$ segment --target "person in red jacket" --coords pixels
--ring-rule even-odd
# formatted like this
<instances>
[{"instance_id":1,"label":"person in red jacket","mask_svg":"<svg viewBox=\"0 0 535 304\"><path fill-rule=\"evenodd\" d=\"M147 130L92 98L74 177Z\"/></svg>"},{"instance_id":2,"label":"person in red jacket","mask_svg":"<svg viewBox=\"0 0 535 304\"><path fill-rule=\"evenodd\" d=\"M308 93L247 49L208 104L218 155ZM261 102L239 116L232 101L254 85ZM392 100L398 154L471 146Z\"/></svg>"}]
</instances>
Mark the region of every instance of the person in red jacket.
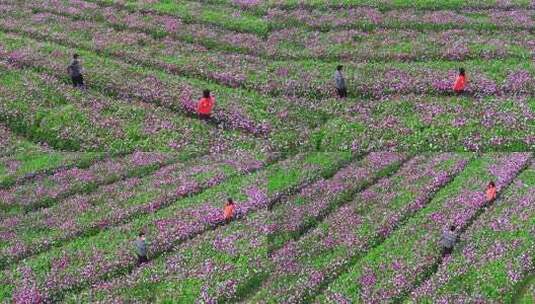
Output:
<instances>
[{"instance_id":1,"label":"person in red jacket","mask_svg":"<svg viewBox=\"0 0 535 304\"><path fill-rule=\"evenodd\" d=\"M487 186L486 193L486 205L488 205L493 202L496 198L497 194L497 189L494 182L492 181L491 180Z\"/></svg>"},{"instance_id":2,"label":"person in red jacket","mask_svg":"<svg viewBox=\"0 0 535 304\"><path fill-rule=\"evenodd\" d=\"M225 223L228 223L234 218L235 214L235 209L236 207L234 201L230 198L228 198L224 208L224 219Z\"/></svg>"},{"instance_id":3,"label":"person in red jacket","mask_svg":"<svg viewBox=\"0 0 535 304\"><path fill-rule=\"evenodd\" d=\"M197 112L200 118L203 119L210 119L212 114L212 110L214 106L215 102L215 98L210 95L210 91L208 90L204 90L203 93L203 97L199 100L197 108Z\"/></svg>"},{"instance_id":4,"label":"person in red jacket","mask_svg":"<svg viewBox=\"0 0 535 304\"><path fill-rule=\"evenodd\" d=\"M453 91L458 94L464 93L465 88L467 81L464 68L460 68L459 70L459 74L457 77L453 86Z\"/></svg>"}]
</instances>

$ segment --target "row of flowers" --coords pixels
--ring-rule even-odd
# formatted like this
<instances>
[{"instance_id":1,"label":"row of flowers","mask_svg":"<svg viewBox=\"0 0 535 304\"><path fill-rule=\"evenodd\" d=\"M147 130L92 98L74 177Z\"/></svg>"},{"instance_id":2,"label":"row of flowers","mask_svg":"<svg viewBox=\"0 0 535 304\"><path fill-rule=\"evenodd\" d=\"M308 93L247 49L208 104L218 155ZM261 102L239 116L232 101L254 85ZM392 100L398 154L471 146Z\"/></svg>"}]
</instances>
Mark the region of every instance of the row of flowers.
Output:
<instances>
[{"instance_id":1,"label":"row of flowers","mask_svg":"<svg viewBox=\"0 0 535 304\"><path fill-rule=\"evenodd\" d=\"M526 102L525 98L517 97L490 103L480 99L469 99L474 104L468 108L449 103L445 104L442 99L432 106L436 108L456 107L454 112L441 110L439 114L428 110L431 106L427 101L416 95L414 100L423 101L418 103L416 110L422 114L421 122L416 121L408 122L409 128L402 123L401 116L409 113L394 113L390 111L398 111L397 107L387 107L389 111L382 111L384 116L370 118L367 113L369 107L384 108L383 103L372 103L360 104L357 110L359 118L354 120L360 122L374 120L374 123L366 123L371 128L388 124L395 124L398 128L389 127L372 130L365 130L369 137L373 139L380 138L387 141L398 138L398 132L414 135L403 137L404 143L390 141L389 145L402 146L411 149L415 147L423 147L434 150L450 147L455 150L477 150L500 146L508 149L519 150L518 145L523 146L532 144L533 139L529 131L529 121L533 114ZM412 83L407 73L397 70L386 73L387 77L380 82L384 87L373 85L377 90L377 95L384 94L388 89L391 93L399 90L403 92L410 92ZM526 71L509 74L504 92L530 92L531 75ZM282 125L279 134L284 133L282 139L278 135L271 138L277 138L276 146L283 147L297 137L301 139L293 142L302 142L308 135L304 120L310 115L303 115L296 123L302 127L301 132L297 132L296 128L292 125L292 132L282 132L286 130ZM289 113L285 110L270 118L281 124L282 118L293 120L304 112L294 110ZM496 92L496 87L479 79L480 91L488 93ZM344 149L340 144L329 142L324 150L335 150ZM417 125L428 129L429 124L438 126L430 132L418 132ZM445 90L449 89L448 84L443 81L434 83ZM211 143L211 148L224 150L225 140L221 146ZM509 110L504 111L503 107L504 103L514 106ZM41 64L29 59L35 54L27 54L27 60L34 64ZM308 108L315 108L312 102L308 101ZM390 80L395 89L385 83ZM451 119L446 113L456 113ZM453 80L454 74L449 72L448 76ZM155 82L148 82L147 86L154 86ZM359 136L358 141L362 146L363 140ZM141 88L151 92L152 88ZM253 140L242 137L240 140ZM353 134L347 138L352 138L357 133ZM227 146L233 141L229 139ZM446 116L447 120L439 119ZM24 63L23 58L18 61ZM371 112L378 113L377 109ZM166 86L162 82L161 87ZM151 101L155 97L151 95ZM355 116L354 112L349 116ZM482 124L485 128L479 128ZM306 100L301 103L307 104ZM329 124L324 127L329 128ZM239 119L240 123L244 121Z\"/></svg>"},{"instance_id":2,"label":"row of flowers","mask_svg":"<svg viewBox=\"0 0 535 304\"><path fill-rule=\"evenodd\" d=\"M416 6L421 10L447 10L445 9L457 10L464 9L470 11L484 9L511 10L512 9L524 9L534 7L533 3L522 1L500 0L481 2L482 1L473 0L458 2L438 2L420 1L413 3L385 1L339 0L316 1L312 0L268 0L264 1L256 0L234 0L230 1L224 0L200 0L206 3L232 5L244 9L249 9L254 12L261 13L271 8L278 8L290 10L297 9L324 9L322 10L361 7L373 7L385 11L414 8Z\"/></svg>"},{"instance_id":3,"label":"row of flowers","mask_svg":"<svg viewBox=\"0 0 535 304\"><path fill-rule=\"evenodd\" d=\"M280 118L276 115L271 115L274 110L281 108L285 109L289 106L281 100L270 99L224 87L184 78L179 78L156 70L140 69L119 60L113 60L85 51L77 50L83 57L88 78L87 82L90 87L112 94L126 100L131 99L154 104L191 116L196 114L196 103L203 89L208 88L215 92L217 102L213 117L227 128L244 130L250 133L261 135L269 133L271 120L280 125ZM42 67L58 77L64 77L65 62L69 61L70 54L74 51L68 47L52 44L47 44L54 48L52 54L50 49L46 50L43 43L38 43L27 38L18 38L25 40L28 44L25 49L13 50L7 54L7 60L16 66ZM19 28L10 22L9 26L12 31ZM140 59L148 57L138 53ZM133 56L124 55L126 61Z\"/></svg>"},{"instance_id":4,"label":"row of flowers","mask_svg":"<svg viewBox=\"0 0 535 304\"><path fill-rule=\"evenodd\" d=\"M532 156L528 153L521 153L501 154L486 154L470 163L461 174L446 187L440 190L431 202L378 246L374 248L328 286L325 293L319 297L319 302L357 303L368 302L387 302L402 299L428 275L433 273L433 267L440 262L440 253L439 239L442 231L451 225L456 226L458 230L466 229L468 225L486 202L484 192L485 187L490 180L494 181L500 194L528 164Z\"/></svg>"},{"instance_id":5,"label":"row of flowers","mask_svg":"<svg viewBox=\"0 0 535 304\"><path fill-rule=\"evenodd\" d=\"M312 10L298 8L292 10L276 9L269 9L264 16L264 19L274 23L279 23L297 26L303 24L313 28L330 29L341 27L347 27L356 28L374 26L399 28L408 27L425 29L432 28L444 29L455 28L505 29L532 29L535 24L535 15L531 9L523 9L501 10L492 8L469 11L470 12L446 10L424 10L413 8L407 9L382 11L377 8L362 6L360 7L331 9L327 10L322 9ZM477 17L472 14L477 11Z\"/></svg>"},{"instance_id":6,"label":"row of flowers","mask_svg":"<svg viewBox=\"0 0 535 304\"><path fill-rule=\"evenodd\" d=\"M51 149L44 143L36 143L14 133L4 124L0 124L0 197L2 202L7 201L3 196L4 190L15 185L22 185L27 181L38 175L43 175L52 174L69 167L78 166L86 166L101 158L102 155L97 153L67 153L57 152Z\"/></svg>"},{"instance_id":7,"label":"row of flowers","mask_svg":"<svg viewBox=\"0 0 535 304\"><path fill-rule=\"evenodd\" d=\"M16 158L15 155L21 150L25 148L28 152L32 152L37 154L42 153L52 152L48 146L39 144L33 143L22 137L14 133L4 124L0 122L0 159L2 160L2 164L5 168L3 171L10 173L14 173L20 165L9 165L7 162Z\"/></svg>"},{"instance_id":8,"label":"row of flowers","mask_svg":"<svg viewBox=\"0 0 535 304\"><path fill-rule=\"evenodd\" d=\"M456 27L463 26L475 26L493 29L497 27L531 28L534 23L532 11L526 7L520 8L503 10L490 8L476 10L487 18L480 18L446 9L421 10L410 7L405 9L380 11L381 9L367 6L349 7L342 7L331 9L320 8L312 10L300 8L290 9L270 8L263 11L250 11L244 10L240 7L231 7L227 5L183 1L179 3L168 4L164 6L148 2L139 2L130 5L127 9L147 12L161 13L172 16L178 17L188 22L211 24L224 28L241 32L253 33L260 36L265 36L273 29L292 27L296 25L327 28L343 26L370 25L396 25L410 23L420 27L422 23L433 26L444 25ZM92 6L110 6L109 2L98 0L92 0L72 8L73 11L82 12ZM127 10L125 5L115 1L111 6ZM378 2L369 2L375 6Z\"/></svg>"},{"instance_id":9,"label":"row of flowers","mask_svg":"<svg viewBox=\"0 0 535 304\"><path fill-rule=\"evenodd\" d=\"M377 183L356 195L353 200L328 216L319 226L300 239L286 243L283 248L274 253L272 259L275 268L266 282L250 301L257 303L306 303L324 284L338 275L353 261L383 239L387 238L398 225L425 206L435 193L453 179L465 167L472 154L446 154L429 154L416 156L401 167L395 175L381 179ZM322 196L321 200L329 198Z\"/></svg>"},{"instance_id":10,"label":"row of flowers","mask_svg":"<svg viewBox=\"0 0 535 304\"><path fill-rule=\"evenodd\" d=\"M130 62L139 63L164 69L168 72L212 80L226 86L253 89L265 94L318 98L333 97L332 69L333 63L316 62L312 65L306 61L272 61L256 57L203 50L194 45L173 41L157 41L143 33L114 31L101 24L84 21L83 28L92 29L92 40L88 41L78 35L76 29L80 27L79 21L68 20L64 17L51 15L46 22L37 24L31 27L24 26L29 18L21 15L20 19L8 18L1 24L10 30L18 30L75 47L81 47L94 51L112 55ZM346 66L347 79L351 93L381 98L386 95L414 93L423 94L447 92L451 90L458 63L452 62L433 63L433 68L427 67L425 63L413 65L399 64L393 67L389 65L376 63L372 65L350 64ZM503 64L502 72L496 73L494 68L489 73L481 69L480 62L476 60L462 63L468 72L470 81L467 92L480 95L513 94L524 94L532 92L534 80L531 71L523 69L521 63ZM452 59L460 59L470 52L467 47L457 43L454 48L445 50ZM452 32L445 40L455 40L456 35ZM48 22L62 25L52 30ZM519 56L531 56L527 50ZM430 45L426 35L425 44ZM307 49L306 45L299 48Z\"/></svg>"},{"instance_id":11,"label":"row of flowers","mask_svg":"<svg viewBox=\"0 0 535 304\"><path fill-rule=\"evenodd\" d=\"M174 162L178 158L179 154L151 153L147 153L135 152L135 153L120 157L107 158L101 161L95 162L86 168L81 168L77 166L69 168L62 168L49 175L45 175L20 185L6 189L0 191L0 196L4 205L3 207L13 209L9 214L17 216L23 213L23 211L29 211L44 207L48 207L56 203L56 201L64 197L77 193L86 193L95 188L101 185L110 184L116 181L132 176L144 175L157 169L164 164Z\"/></svg>"},{"instance_id":12,"label":"row of flowers","mask_svg":"<svg viewBox=\"0 0 535 304\"><path fill-rule=\"evenodd\" d=\"M270 32L272 25L269 21L243 10L221 5L214 5L190 1L182 1L179 3L168 3L162 6L154 3L144 2L131 3L128 7L123 3L117 2L107 3L101 0L86 1L81 5L72 9L78 11L82 11L88 7L86 5L92 6L96 5L100 7L114 7L120 9L145 13L146 12L158 14L164 14L168 16L177 17L188 23L192 22L212 25L239 32L251 33L261 36L266 35Z\"/></svg>"},{"instance_id":13,"label":"row of flowers","mask_svg":"<svg viewBox=\"0 0 535 304\"><path fill-rule=\"evenodd\" d=\"M155 208L154 212L149 211L135 217L123 225L113 226L86 237L80 237L27 259L23 264L18 264L1 272L0 279L2 288L0 294L4 300L11 299L18 303L18 295L25 294L24 290L34 290L33 294L44 299L53 300L61 298L67 290L90 285L102 279L122 274L131 270L135 264L135 258L132 253L132 242L140 230L145 230L151 242L148 256L155 257L171 250L176 246L195 236L212 229L214 224L222 219L222 206L228 196L233 197L238 203L238 212L244 215L267 206L289 191L316 179L325 174L335 171L352 156L348 153L314 153L305 155L298 155L287 160L270 166L254 174L234 177L197 195L178 200L161 209ZM160 200L154 200L152 206L163 202ZM150 203L144 206L150 209ZM185 190L181 188L176 191Z\"/></svg>"},{"instance_id":14,"label":"row of flowers","mask_svg":"<svg viewBox=\"0 0 535 304\"><path fill-rule=\"evenodd\" d=\"M462 60L482 58L487 59L513 57L530 57L533 51L533 36L527 32L521 33L514 38L506 32L500 33L493 32L485 33L468 29L460 30L429 31L419 32L412 30L389 29L363 30L356 28L325 32L306 29L299 27L283 29L272 31L264 40L250 34L237 33L198 24L185 23L179 18L148 13L139 17L135 11L128 14L123 11L113 7L104 8L98 7L83 13L72 12L67 5L51 6L47 3L33 2L28 6L5 6L6 14L19 16L33 14L24 20L31 20L34 26L60 20L64 22L68 17L75 18L74 27L88 30L95 27L94 21L99 21L100 26L112 27L124 32L114 40L102 39L102 35L93 34L95 43L100 49L112 40L117 48L119 42L128 43L130 48L149 35L160 40L165 37L164 41L174 38L183 41L196 42L189 46L192 52L204 52L206 48L224 50L277 59L298 59L313 58L317 59L370 61L383 60L428 60L433 59ZM141 31L144 35L134 35L135 31ZM405 43L407 38L411 40L410 46Z\"/></svg>"},{"instance_id":15,"label":"row of flowers","mask_svg":"<svg viewBox=\"0 0 535 304\"><path fill-rule=\"evenodd\" d=\"M90 193L77 194L55 202L53 207L30 213L9 216L0 221L1 234L4 241L0 246L1 266L7 265L29 256L46 250L52 246L56 246L78 237L91 235L102 229L121 223L141 214L154 212L165 207L183 197L190 196L216 185L235 175L246 173L259 169L264 164L242 153L240 162L229 163L220 156L206 156L191 162L170 164L162 167L147 177L137 176L122 179L118 182L96 188ZM92 179L95 174L102 175L107 173L106 179L113 178L113 174L99 169L115 171L126 170L120 166L128 165L134 173L145 171L148 165L136 165L125 160L113 162L106 162L82 172L75 170L76 176L83 176L83 179ZM76 177L58 181L65 188L76 187ZM159 158L155 153L145 153L144 158ZM68 171L63 176L72 176L73 171ZM42 180L40 186L48 182ZM74 185L68 185L71 179Z\"/></svg>"},{"instance_id":16,"label":"row of flowers","mask_svg":"<svg viewBox=\"0 0 535 304\"><path fill-rule=\"evenodd\" d=\"M517 286L529 273L535 269L535 228L533 224L535 217L535 199L533 195L534 186L535 166L531 166L519 176L501 197L498 202L478 219L466 232L462 237L459 248L449 260L440 266L434 275L411 294L411 300L417 303L453 303L470 302L476 300L482 302L500 302L505 303L512 302Z\"/></svg>"},{"instance_id":17,"label":"row of flowers","mask_svg":"<svg viewBox=\"0 0 535 304\"><path fill-rule=\"evenodd\" d=\"M387 148L405 151L528 151L535 143L535 138L532 132L531 123L535 117L535 112L530 108L530 98L508 98L504 97L486 98L470 98L450 96L425 96L410 95L386 100L352 103L347 101L325 102L320 107L331 115L336 117L312 132L310 142L329 150L356 148L360 149L364 146L382 144L383 149Z\"/></svg>"},{"instance_id":18,"label":"row of flowers","mask_svg":"<svg viewBox=\"0 0 535 304\"><path fill-rule=\"evenodd\" d=\"M32 51L15 48L21 41L17 38L9 39L5 35L2 57L13 70L6 72L5 77L17 79L4 88L10 95L5 105L13 105L10 109L1 112L12 126L20 129L30 137L34 137L53 144L58 148L129 151L136 149L155 151L179 151L186 155L197 155L203 152L212 152L223 151L231 147L244 144L258 150L267 148L263 140L248 136L240 132L223 130L211 127L196 119L177 116L176 114L135 99L129 101L122 99L113 99L91 90L88 94L81 94L64 83L64 63L54 62L43 57L39 57ZM19 71L25 67L48 68L50 73L55 73L55 77L44 74L37 74L27 70ZM100 85L113 85L104 82L111 77L119 77L112 68L107 74L103 73L89 76L93 77L102 76ZM140 80L156 91L158 83L151 83L148 77ZM129 80L121 76L121 81L127 84ZM32 89L35 95L25 94ZM33 111L26 111L29 104ZM31 122L36 120L41 122L37 124ZM94 84L91 77L89 84ZM42 103L43 99L51 102ZM117 95L119 89L115 87Z\"/></svg>"},{"instance_id":19,"label":"row of flowers","mask_svg":"<svg viewBox=\"0 0 535 304\"><path fill-rule=\"evenodd\" d=\"M130 275L99 284L73 297L86 297L90 295L100 300L111 301L127 301L135 299L142 301L152 298L165 299L180 298L187 302L216 303L228 300L235 300L247 293L252 281L264 279L272 271L273 263L269 256L271 252L304 230L297 232L294 227L310 225L310 220L315 218L319 220L321 216L318 212L325 213L350 197L352 192L362 189L383 174L388 174L397 169L406 156L398 153L371 153L362 160L353 162L338 171L332 178L320 180L305 187L295 195L274 206L272 210L263 210L215 231L183 244L177 248L177 252L160 258ZM155 288L144 298L138 297L148 279ZM172 288L160 288L160 286L172 286Z\"/></svg>"}]
</instances>

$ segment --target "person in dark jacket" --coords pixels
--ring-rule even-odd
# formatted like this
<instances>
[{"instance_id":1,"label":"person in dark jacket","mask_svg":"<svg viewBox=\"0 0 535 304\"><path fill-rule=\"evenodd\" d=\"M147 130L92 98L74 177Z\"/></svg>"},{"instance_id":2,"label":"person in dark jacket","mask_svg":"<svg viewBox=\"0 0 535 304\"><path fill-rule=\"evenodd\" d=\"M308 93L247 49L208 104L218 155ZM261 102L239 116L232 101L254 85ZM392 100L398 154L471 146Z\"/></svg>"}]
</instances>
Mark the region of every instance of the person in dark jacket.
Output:
<instances>
[{"instance_id":1,"label":"person in dark jacket","mask_svg":"<svg viewBox=\"0 0 535 304\"><path fill-rule=\"evenodd\" d=\"M334 76L336 91L337 89L337 93L340 98L344 98L347 97L347 89L344 77L342 73L343 66L342 65L338 65Z\"/></svg>"},{"instance_id":2,"label":"person in dark jacket","mask_svg":"<svg viewBox=\"0 0 535 304\"><path fill-rule=\"evenodd\" d=\"M450 255L457 240L457 236L455 232L455 226L451 225L449 229L443 232L440 243L441 243L442 249L442 255L443 259L446 255Z\"/></svg>"},{"instance_id":3,"label":"person in dark jacket","mask_svg":"<svg viewBox=\"0 0 535 304\"><path fill-rule=\"evenodd\" d=\"M147 255L148 249L147 243L145 238L145 234L144 232L140 232L138 237L135 241L134 244L137 257L137 264L138 268L141 264L148 262L148 259Z\"/></svg>"},{"instance_id":4,"label":"person in dark jacket","mask_svg":"<svg viewBox=\"0 0 535 304\"><path fill-rule=\"evenodd\" d=\"M73 87L83 88L84 87L84 83L83 74L82 76L83 69L79 60L79 55L74 53L73 58L67 69L68 72L73 84Z\"/></svg>"}]
</instances>

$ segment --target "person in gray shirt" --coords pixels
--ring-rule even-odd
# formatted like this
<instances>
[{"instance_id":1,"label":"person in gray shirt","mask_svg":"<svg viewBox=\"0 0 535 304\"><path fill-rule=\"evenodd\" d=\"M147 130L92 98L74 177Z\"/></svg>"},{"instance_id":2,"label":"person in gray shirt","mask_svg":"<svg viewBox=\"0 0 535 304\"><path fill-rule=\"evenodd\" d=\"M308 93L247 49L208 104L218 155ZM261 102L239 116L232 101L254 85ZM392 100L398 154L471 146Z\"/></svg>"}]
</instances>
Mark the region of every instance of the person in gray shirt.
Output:
<instances>
[{"instance_id":1,"label":"person in gray shirt","mask_svg":"<svg viewBox=\"0 0 535 304\"><path fill-rule=\"evenodd\" d=\"M135 240L134 244L137 257L137 266L139 266L144 263L148 262L147 251L148 253L148 248L144 232L139 232L139 237Z\"/></svg>"},{"instance_id":2,"label":"person in gray shirt","mask_svg":"<svg viewBox=\"0 0 535 304\"><path fill-rule=\"evenodd\" d=\"M449 230L444 231L442 235L441 240L440 242L443 249L442 252L442 256L444 257L451 254L453 250L453 248L457 240L457 235L455 232L455 226L451 225Z\"/></svg>"},{"instance_id":3,"label":"person in gray shirt","mask_svg":"<svg viewBox=\"0 0 535 304\"><path fill-rule=\"evenodd\" d=\"M67 69L68 73L71 78L74 87L77 88L75 87L83 88L84 86L84 82L82 73L83 69L80 63L78 54L74 54L73 59L69 65Z\"/></svg>"},{"instance_id":4,"label":"person in gray shirt","mask_svg":"<svg viewBox=\"0 0 535 304\"><path fill-rule=\"evenodd\" d=\"M337 93L340 98L344 98L347 97L347 89L344 77L342 73L343 66L342 65L338 65L336 69L336 71L334 75L335 85L337 92Z\"/></svg>"}]
</instances>

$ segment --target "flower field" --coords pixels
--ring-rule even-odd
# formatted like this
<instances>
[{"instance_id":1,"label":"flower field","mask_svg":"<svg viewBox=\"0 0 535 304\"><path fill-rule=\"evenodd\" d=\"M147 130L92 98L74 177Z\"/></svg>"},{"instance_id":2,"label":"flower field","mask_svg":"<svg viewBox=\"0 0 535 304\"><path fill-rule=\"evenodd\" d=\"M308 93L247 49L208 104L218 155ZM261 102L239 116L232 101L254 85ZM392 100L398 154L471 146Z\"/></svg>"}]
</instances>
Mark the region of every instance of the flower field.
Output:
<instances>
[{"instance_id":1,"label":"flower field","mask_svg":"<svg viewBox=\"0 0 535 304\"><path fill-rule=\"evenodd\" d=\"M32 304L52 303L535 303L535 90L535 2L527 0L180 0L0 0L0 303ZM67 68L75 53L80 56L85 87L74 88ZM197 102L207 88L216 99L210 120L199 116ZM458 238L451 254L443 255L440 242L443 231L454 224ZM148 262L139 264L134 242L142 231L146 237ZM338 97L333 72L342 64L348 97ZM463 94L453 93L452 86L462 66L469 78ZM223 206L229 197L237 203L232 220L223 219ZM488 204L485 189L490 180L496 184L497 198Z\"/></svg>"}]
</instances>

